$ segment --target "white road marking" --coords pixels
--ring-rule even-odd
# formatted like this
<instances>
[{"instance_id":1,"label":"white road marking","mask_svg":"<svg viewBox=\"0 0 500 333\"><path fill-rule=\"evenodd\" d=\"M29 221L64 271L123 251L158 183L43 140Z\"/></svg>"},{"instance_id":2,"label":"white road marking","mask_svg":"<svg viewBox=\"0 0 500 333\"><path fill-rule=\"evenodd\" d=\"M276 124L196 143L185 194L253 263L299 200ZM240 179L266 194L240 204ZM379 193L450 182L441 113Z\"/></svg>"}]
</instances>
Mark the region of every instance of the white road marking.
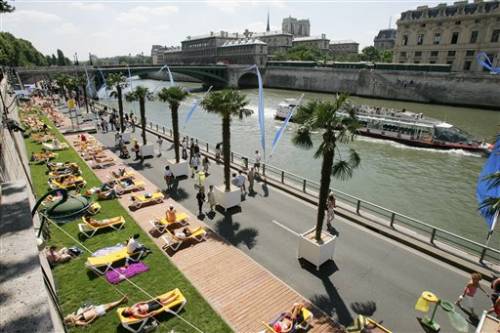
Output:
<instances>
[{"instance_id":1,"label":"white road marking","mask_svg":"<svg viewBox=\"0 0 500 333\"><path fill-rule=\"evenodd\" d=\"M296 232L288 227L273 219L272 222L280 227L293 234L297 236L301 235L299 234L301 233Z\"/></svg>"}]
</instances>

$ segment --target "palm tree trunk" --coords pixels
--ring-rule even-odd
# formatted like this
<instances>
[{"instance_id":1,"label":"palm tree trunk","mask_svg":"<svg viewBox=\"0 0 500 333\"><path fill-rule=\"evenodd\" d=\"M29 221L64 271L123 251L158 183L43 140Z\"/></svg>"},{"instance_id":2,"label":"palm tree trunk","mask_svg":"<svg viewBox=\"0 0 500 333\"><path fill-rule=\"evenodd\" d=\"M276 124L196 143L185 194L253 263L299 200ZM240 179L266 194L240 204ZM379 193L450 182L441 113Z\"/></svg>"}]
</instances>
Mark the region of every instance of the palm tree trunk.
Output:
<instances>
[{"instance_id":1,"label":"palm tree trunk","mask_svg":"<svg viewBox=\"0 0 500 333\"><path fill-rule=\"evenodd\" d=\"M146 135L146 124L145 105L145 98L140 98L139 102L140 110L141 123L142 133L143 145L145 145L147 144Z\"/></svg>"},{"instance_id":2,"label":"palm tree trunk","mask_svg":"<svg viewBox=\"0 0 500 333\"><path fill-rule=\"evenodd\" d=\"M176 163L180 163L179 146L179 135L178 114L178 105L173 105L171 109L172 119L173 136L174 144L174 148Z\"/></svg>"},{"instance_id":3,"label":"palm tree trunk","mask_svg":"<svg viewBox=\"0 0 500 333\"><path fill-rule=\"evenodd\" d=\"M118 106L119 115L120 125L120 129L122 133L125 131L124 122L123 106L122 93L122 89L120 85L119 84L115 87L117 88Z\"/></svg>"},{"instance_id":4,"label":"palm tree trunk","mask_svg":"<svg viewBox=\"0 0 500 333\"><path fill-rule=\"evenodd\" d=\"M224 175L225 191L228 192L230 191L230 116L223 116L222 127L222 136L223 148L224 170Z\"/></svg>"},{"instance_id":5,"label":"palm tree trunk","mask_svg":"<svg viewBox=\"0 0 500 333\"><path fill-rule=\"evenodd\" d=\"M321 171L321 175L319 196L317 217L316 232L315 237L317 241L321 241L321 235L325 214L326 207L326 203L330 188L331 176L333 164L334 156L334 150L326 150L323 154L323 158Z\"/></svg>"}]
</instances>

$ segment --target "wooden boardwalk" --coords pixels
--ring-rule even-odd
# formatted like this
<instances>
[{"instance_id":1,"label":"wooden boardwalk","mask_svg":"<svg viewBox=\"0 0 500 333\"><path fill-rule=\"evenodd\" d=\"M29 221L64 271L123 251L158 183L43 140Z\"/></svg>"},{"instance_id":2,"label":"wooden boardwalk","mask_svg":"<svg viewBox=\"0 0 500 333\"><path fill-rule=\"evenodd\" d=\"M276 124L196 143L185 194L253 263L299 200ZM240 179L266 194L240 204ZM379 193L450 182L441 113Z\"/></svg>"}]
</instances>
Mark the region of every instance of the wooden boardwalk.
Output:
<instances>
[{"instance_id":1,"label":"wooden boardwalk","mask_svg":"<svg viewBox=\"0 0 500 333\"><path fill-rule=\"evenodd\" d=\"M209 230L209 235L206 241L181 247L177 252L163 251L207 301L236 332L258 332L264 329L262 322L269 322L278 314L285 311L289 311L295 302L301 302L307 305L315 315L309 332L339 332L335 323L321 311L314 307L304 298L259 264L235 247L214 233ZM149 222L152 218L163 216L167 208L172 204L178 212L186 212L189 217L188 221L190 226L200 226L210 230L208 226L177 202L169 198L162 203L146 207L133 211L129 209L129 213L161 250L165 242L153 232ZM111 172L123 168L136 174L136 179L145 183L145 192L153 192L159 189L142 175L123 164L117 156L110 151L106 150L107 155L114 158L116 164L106 169L94 169L94 172L102 182L109 181ZM122 206L128 209L131 202L132 193L123 195L118 199ZM72 144L77 139L77 135L66 135L67 140Z\"/></svg>"}]
</instances>

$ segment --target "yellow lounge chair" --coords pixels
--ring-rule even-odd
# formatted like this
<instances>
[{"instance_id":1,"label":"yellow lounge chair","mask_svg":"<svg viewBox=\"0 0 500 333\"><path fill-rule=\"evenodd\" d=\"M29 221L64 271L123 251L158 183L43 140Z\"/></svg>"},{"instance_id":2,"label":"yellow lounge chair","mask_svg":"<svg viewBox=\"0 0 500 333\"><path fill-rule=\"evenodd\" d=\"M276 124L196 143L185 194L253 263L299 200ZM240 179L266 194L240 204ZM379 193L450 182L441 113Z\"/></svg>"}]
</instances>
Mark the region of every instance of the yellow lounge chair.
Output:
<instances>
[{"instance_id":1,"label":"yellow lounge chair","mask_svg":"<svg viewBox=\"0 0 500 333\"><path fill-rule=\"evenodd\" d=\"M125 220L123 216L119 216L102 220L97 224L92 224L89 217L83 216L82 219L83 223L78 224L79 232L88 238L94 237L95 233L102 229L111 228L118 231L118 230L122 229L125 223Z\"/></svg>"},{"instance_id":2,"label":"yellow lounge chair","mask_svg":"<svg viewBox=\"0 0 500 333\"><path fill-rule=\"evenodd\" d=\"M351 326L347 327L347 332L352 333L361 333L366 326L370 326L373 327L370 331L370 332L377 333L392 333L391 331L384 327L379 323L378 323L370 318L362 315L358 315Z\"/></svg>"},{"instance_id":3,"label":"yellow lounge chair","mask_svg":"<svg viewBox=\"0 0 500 333\"><path fill-rule=\"evenodd\" d=\"M136 174L135 173L130 171L126 171L123 175L121 175L115 171L112 171L110 177L111 178L114 180L120 181L126 179L133 178L131 179L135 178Z\"/></svg>"},{"instance_id":4,"label":"yellow lounge chair","mask_svg":"<svg viewBox=\"0 0 500 333\"><path fill-rule=\"evenodd\" d=\"M48 142L44 142L42 145L43 147L49 151L58 151L68 149L69 147L66 143L62 142L57 146L55 144Z\"/></svg>"},{"instance_id":5,"label":"yellow lounge chair","mask_svg":"<svg viewBox=\"0 0 500 333\"><path fill-rule=\"evenodd\" d=\"M74 189L78 190L82 188L86 185L86 181L80 176L67 176L71 178L71 180L70 181L66 183L62 182L58 179L53 179L48 181L48 184L51 189L64 189L69 190Z\"/></svg>"},{"instance_id":6,"label":"yellow lounge chair","mask_svg":"<svg viewBox=\"0 0 500 333\"><path fill-rule=\"evenodd\" d=\"M49 162L48 164L47 162L47 167L49 170L50 171L59 171L64 170L69 168L80 169L78 164L73 162L64 162L66 163L58 162Z\"/></svg>"},{"instance_id":7,"label":"yellow lounge chair","mask_svg":"<svg viewBox=\"0 0 500 333\"><path fill-rule=\"evenodd\" d=\"M130 208L134 209L138 209L144 206L154 203L154 204L158 204L163 202L164 196L161 192L156 192L150 195L150 197L146 198L145 194L141 194L130 197L134 199L132 203L129 207Z\"/></svg>"},{"instance_id":8,"label":"yellow lounge chair","mask_svg":"<svg viewBox=\"0 0 500 333\"><path fill-rule=\"evenodd\" d=\"M150 319L159 314L165 312L169 313L173 315L178 314L183 308L186 305L187 301L185 297L180 290L177 288L159 296L160 297L165 297L174 293L178 296L175 300L159 309L151 312L149 317L145 318L127 317L123 316L123 311L127 308L123 307L117 309L117 313L120 320L122 326L126 329L134 333L141 332L146 325Z\"/></svg>"},{"instance_id":9,"label":"yellow lounge chair","mask_svg":"<svg viewBox=\"0 0 500 333\"><path fill-rule=\"evenodd\" d=\"M117 180L116 192L120 195L136 191L140 191L145 189L145 187L144 182L131 179L132 180L132 184L128 186L122 186L121 182Z\"/></svg>"},{"instance_id":10,"label":"yellow lounge chair","mask_svg":"<svg viewBox=\"0 0 500 333\"><path fill-rule=\"evenodd\" d=\"M89 163L92 169L104 169L109 167L115 165L115 164L114 160L104 162L100 163L94 160L90 160Z\"/></svg>"},{"instance_id":11,"label":"yellow lounge chair","mask_svg":"<svg viewBox=\"0 0 500 333\"><path fill-rule=\"evenodd\" d=\"M294 325L289 332L293 333L299 330L301 331L305 331L309 329L311 321L313 320L313 313L305 307L302 307L301 311L302 313L302 319L304 319L300 322L295 323ZM262 322L264 324L265 330L258 333L267 333L265 332L278 333L274 330L273 326L276 322L278 320L282 317L283 313L278 316L270 323Z\"/></svg>"},{"instance_id":12,"label":"yellow lounge chair","mask_svg":"<svg viewBox=\"0 0 500 333\"><path fill-rule=\"evenodd\" d=\"M168 247L174 251L177 251L184 242L188 242L193 240L199 243L206 240L207 233L202 227L198 227L194 229L190 229L191 235L185 238L179 238L172 232L166 228L167 234L161 237L165 242L162 248L167 251Z\"/></svg>"},{"instance_id":13,"label":"yellow lounge chair","mask_svg":"<svg viewBox=\"0 0 500 333\"><path fill-rule=\"evenodd\" d=\"M85 263L86 268L91 270L98 274L104 274L111 268L113 264L125 260L125 265L127 265L130 261L137 262L149 251L145 250L141 250L137 252L132 255L128 255L127 248L126 246L121 249L108 254L103 256L95 257L88 257Z\"/></svg>"},{"instance_id":14,"label":"yellow lounge chair","mask_svg":"<svg viewBox=\"0 0 500 333\"><path fill-rule=\"evenodd\" d=\"M55 158L59 155L58 154L53 152L40 152L36 153L33 153L31 158L30 163L36 164L45 162Z\"/></svg>"},{"instance_id":15,"label":"yellow lounge chair","mask_svg":"<svg viewBox=\"0 0 500 333\"><path fill-rule=\"evenodd\" d=\"M160 219L161 218L156 218L152 220L148 221L153 227L156 230L160 233L163 233L168 226L178 224L182 226L186 226L187 224L188 216L186 213L182 212L180 213L176 213L176 220L173 222L169 222L165 217Z\"/></svg>"}]
</instances>

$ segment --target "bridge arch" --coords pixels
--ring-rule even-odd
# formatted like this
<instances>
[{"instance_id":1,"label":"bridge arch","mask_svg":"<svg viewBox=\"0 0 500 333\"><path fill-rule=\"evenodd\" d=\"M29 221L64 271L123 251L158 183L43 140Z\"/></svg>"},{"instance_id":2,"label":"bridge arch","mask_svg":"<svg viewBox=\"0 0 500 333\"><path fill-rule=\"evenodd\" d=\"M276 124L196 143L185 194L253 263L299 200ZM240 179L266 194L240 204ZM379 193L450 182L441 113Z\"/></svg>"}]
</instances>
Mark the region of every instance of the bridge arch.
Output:
<instances>
[{"instance_id":1,"label":"bridge arch","mask_svg":"<svg viewBox=\"0 0 500 333\"><path fill-rule=\"evenodd\" d=\"M237 84L238 88L253 88L258 87L258 78L255 72L251 71L253 72L247 72L242 74L238 79Z\"/></svg>"}]
</instances>

